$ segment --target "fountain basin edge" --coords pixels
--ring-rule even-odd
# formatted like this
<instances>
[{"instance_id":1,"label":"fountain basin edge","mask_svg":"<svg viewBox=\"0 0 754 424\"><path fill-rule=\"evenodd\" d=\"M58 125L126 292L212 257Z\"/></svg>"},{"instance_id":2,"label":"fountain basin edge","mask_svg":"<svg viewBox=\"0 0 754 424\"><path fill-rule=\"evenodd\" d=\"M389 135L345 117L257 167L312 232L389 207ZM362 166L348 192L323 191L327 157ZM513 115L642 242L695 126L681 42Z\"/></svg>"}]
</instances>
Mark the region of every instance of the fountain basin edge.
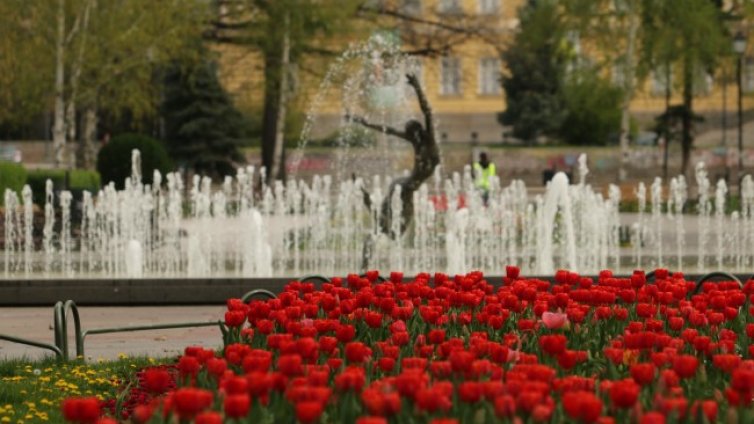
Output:
<instances>
[{"instance_id":1,"label":"fountain basin edge","mask_svg":"<svg viewBox=\"0 0 754 424\"><path fill-rule=\"evenodd\" d=\"M34 279L0 280L0 307L23 306L52 306L56 301L72 299L79 305L90 306L199 305L222 305L230 298L239 298L249 291L256 289L265 289L279 294L286 284L296 278L200 278L146 279L86 279L82 280L62 279ZM502 276L486 276L485 280L496 287L502 284ZM684 277L690 281L697 281L704 276L700 274L688 274ZM738 279L744 282L750 278L751 274L735 274ZM552 276L543 277L527 276L544 280L552 280ZM596 276L589 277L596 280Z\"/></svg>"}]
</instances>

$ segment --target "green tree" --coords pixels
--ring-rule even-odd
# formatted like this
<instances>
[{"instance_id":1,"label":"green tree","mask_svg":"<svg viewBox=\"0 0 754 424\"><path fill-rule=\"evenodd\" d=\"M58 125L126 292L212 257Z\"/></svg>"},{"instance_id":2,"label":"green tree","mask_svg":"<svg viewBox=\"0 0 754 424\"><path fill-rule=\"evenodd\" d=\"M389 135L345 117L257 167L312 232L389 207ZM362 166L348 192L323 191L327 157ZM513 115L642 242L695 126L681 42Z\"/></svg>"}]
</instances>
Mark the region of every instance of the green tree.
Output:
<instances>
[{"instance_id":1,"label":"green tree","mask_svg":"<svg viewBox=\"0 0 754 424\"><path fill-rule=\"evenodd\" d=\"M246 161L239 150L245 130L246 124L240 112L235 108L231 99L220 84L217 74L217 65L213 62L203 62L191 68L175 67L167 73L162 111L165 124L165 137L170 154L179 163L188 167L196 172L217 176L231 175L235 170L235 164Z\"/></svg>"},{"instance_id":2,"label":"green tree","mask_svg":"<svg viewBox=\"0 0 754 424\"><path fill-rule=\"evenodd\" d=\"M125 111L137 117L155 113L159 100L159 79L155 78L155 71L167 63L195 54L195 41L202 36L202 22L206 20L209 9L203 0L169 0L157 2L150 0L103 1L99 0L53 0L47 1L5 0L0 8L0 12L7 8L10 12L0 14L0 32L11 34L14 52L10 59L0 54L0 68L26 62L25 69L33 72L20 74L16 70L14 78L27 82L10 92L14 102L31 105L52 105L54 112L53 135L56 163L60 165L67 160L63 156L65 145L80 140L80 164L87 167L93 165L92 143L96 136L97 118L102 111L116 116Z\"/></svg>"},{"instance_id":3,"label":"green tree","mask_svg":"<svg viewBox=\"0 0 754 424\"><path fill-rule=\"evenodd\" d=\"M613 84L622 90L622 98L616 100L621 112L619 139L621 155L617 178L622 181L626 179L630 156L629 150L631 114L630 116L630 105L640 81L643 77L639 64L641 39L643 34L641 30L642 0L563 0L561 4L567 21L596 54L590 55L590 60L603 74L613 75Z\"/></svg>"},{"instance_id":4,"label":"green tree","mask_svg":"<svg viewBox=\"0 0 754 424\"><path fill-rule=\"evenodd\" d=\"M693 126L695 119L694 107L695 83L701 73L713 74L721 56L729 52L730 44L726 32L721 11L716 3L710 0L686 0L681 8L674 0L644 0L644 25L645 37L643 60L650 65L675 65L679 70L682 96L681 121L681 142L682 152L681 173L687 173L694 139Z\"/></svg>"},{"instance_id":5,"label":"green tree","mask_svg":"<svg viewBox=\"0 0 754 424\"><path fill-rule=\"evenodd\" d=\"M566 39L566 29L556 2L548 0L530 1L519 10L520 28L508 49L503 52L502 57L508 72L501 78L506 97L506 109L500 116L501 124L512 125L515 137L531 142L540 136L554 135L561 127L565 114L562 93L562 85L571 57Z\"/></svg>"},{"instance_id":6,"label":"green tree","mask_svg":"<svg viewBox=\"0 0 754 424\"><path fill-rule=\"evenodd\" d=\"M569 144L580 145L606 145L611 137L617 135L621 129L623 91L604 78L595 70L582 70L569 77L563 87L562 96L566 113L558 134L563 141Z\"/></svg>"},{"instance_id":7,"label":"green tree","mask_svg":"<svg viewBox=\"0 0 754 424\"><path fill-rule=\"evenodd\" d=\"M359 7L364 0L244 0L238 1L220 0L216 2L217 18L207 36L214 41L247 45L260 52L264 62L263 74L264 82L264 93L261 142L262 148L262 163L271 179L284 177L285 167L281 165L284 154L284 139L287 108L295 93L295 70L312 58L323 55L329 57L335 54L328 44L348 31Z\"/></svg>"},{"instance_id":8,"label":"green tree","mask_svg":"<svg viewBox=\"0 0 754 424\"><path fill-rule=\"evenodd\" d=\"M39 70L49 69L53 66L52 55L43 53L47 47L44 40L36 34L38 28L33 24L41 19L36 10L28 10L19 6L16 1L10 0L0 2L0 61L0 127L14 128L27 124L35 115L44 111L48 103L46 100L53 88L53 79Z\"/></svg>"}]
</instances>

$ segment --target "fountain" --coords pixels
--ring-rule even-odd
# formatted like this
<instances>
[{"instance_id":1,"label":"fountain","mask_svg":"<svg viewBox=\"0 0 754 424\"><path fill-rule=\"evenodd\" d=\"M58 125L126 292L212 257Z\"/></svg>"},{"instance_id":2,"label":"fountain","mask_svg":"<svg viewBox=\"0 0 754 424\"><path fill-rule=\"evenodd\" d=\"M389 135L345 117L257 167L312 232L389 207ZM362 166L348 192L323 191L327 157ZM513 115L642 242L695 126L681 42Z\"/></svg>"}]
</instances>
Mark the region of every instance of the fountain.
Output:
<instances>
[{"instance_id":1,"label":"fountain","mask_svg":"<svg viewBox=\"0 0 754 424\"><path fill-rule=\"evenodd\" d=\"M740 271L754 263L750 231L754 226L754 184L749 176L743 179L741 209L726 212L727 185L718 181L713 199L708 199L709 185L704 166L697 166L698 216L682 214L690 190L682 178L671 179L666 199L661 179L655 179L648 194L643 182L636 188L640 212L636 215L619 214L620 190L611 185L605 198L586 182L586 161L581 162L578 183L571 186L565 174L556 174L542 195L531 195L521 180L502 186L493 178L487 207L476 190L468 170L443 178L439 171L414 193L413 224L397 239L379 230L379 204L386 195L384 178L335 180L328 176L318 176L309 181L295 180L266 187L259 197L252 195L253 168L244 168L215 186L208 178L196 177L185 191L181 174L154 175L155 186L142 184L138 165L122 191L109 184L96 195L85 193L77 215L70 192L55 193L51 184L47 184L40 244L34 242L31 190L26 186L20 194L5 191L4 246L0 268L3 278L75 278L271 277L312 273L341 274L364 268L364 249L370 249L368 268L403 270L408 273L431 269L450 272L479 267L489 273L502 273L506 264L519 264L526 273L549 273L561 267L591 273L608 267L627 271L635 267L671 266L694 273L731 267ZM620 246L619 227L632 225L632 246ZM391 194L391 212L396 217L402 213L400 188ZM363 200L365 192L374 202L366 209ZM644 213L649 196L650 214ZM667 213L663 213L662 204L667 201ZM399 232L397 218L393 230Z\"/></svg>"},{"instance_id":2,"label":"fountain","mask_svg":"<svg viewBox=\"0 0 754 424\"><path fill-rule=\"evenodd\" d=\"M635 190L639 208L637 215L620 214L621 188L610 184L605 195L590 186L586 155L578 157L578 181L572 185L565 174L557 173L542 194L531 194L522 181L512 180L506 187L492 177L486 205L475 186L468 167L461 173L443 174L439 146L417 141L434 137L432 112L422 93L418 68L387 38L377 35L364 43L353 46L331 66L315 99L290 166L292 179L265 184L265 170L246 166L217 183L197 175L189 182L179 173L154 173L152 186L143 184L140 154L132 153L132 172L121 191L111 183L96 193L84 193L79 206L68 191L55 192L50 181L46 184L41 243L34 243L32 192L27 185L20 194L5 191L4 244L0 272L6 279L33 278L151 278L292 276L310 273L336 275L370 268L383 270L464 272L476 267L490 274L503 274L506 265L519 264L525 273L551 274L560 267L590 274L609 267L624 272L632 269L671 266L675 269L700 272L732 266L741 270L754 264L754 181L748 175L742 180L740 209L726 214L727 185L718 181L714 199L710 198L711 184L703 164L696 167L699 217L684 215L690 191L683 176L671 179L667 187L659 177L648 187L641 181ZM341 87L341 129L337 136L337 161L331 174L298 179L297 172L314 129L319 125L315 118L331 96L334 87ZM382 159L359 160L362 150L356 146L359 125L380 131L374 149ZM394 151L414 147L414 172L397 168ZM421 164L425 146L434 145L428 163ZM622 245L621 234L630 228L630 246ZM254 180L262 181L260 194L253 191ZM699 230L695 233L688 229L694 221Z\"/></svg>"}]
</instances>

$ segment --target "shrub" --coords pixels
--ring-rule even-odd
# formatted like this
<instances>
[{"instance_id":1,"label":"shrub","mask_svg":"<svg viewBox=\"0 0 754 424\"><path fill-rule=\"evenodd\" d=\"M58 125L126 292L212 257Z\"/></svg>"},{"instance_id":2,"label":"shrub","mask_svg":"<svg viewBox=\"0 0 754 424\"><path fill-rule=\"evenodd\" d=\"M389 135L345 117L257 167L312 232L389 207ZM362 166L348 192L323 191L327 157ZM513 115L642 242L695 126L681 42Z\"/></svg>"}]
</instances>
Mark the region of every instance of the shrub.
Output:
<instances>
[{"instance_id":1,"label":"shrub","mask_svg":"<svg viewBox=\"0 0 754 424\"><path fill-rule=\"evenodd\" d=\"M3 204L5 191L6 189L10 189L19 193L20 198L20 193L27 179L27 173L23 166L19 164L8 162L0 162L0 204Z\"/></svg>"},{"instance_id":2,"label":"shrub","mask_svg":"<svg viewBox=\"0 0 754 424\"><path fill-rule=\"evenodd\" d=\"M567 112L559 133L560 137L568 144L581 145L607 145L612 135L619 134L621 122L621 103L623 99L622 89L612 86L609 82L590 72L584 74L574 78L565 86L564 97Z\"/></svg>"},{"instance_id":3,"label":"shrub","mask_svg":"<svg viewBox=\"0 0 754 424\"><path fill-rule=\"evenodd\" d=\"M27 182L32 190L34 202L38 204L45 204L45 196L46 180L51 180L56 191L67 189L74 192L89 191L94 194L101 188L100 177L98 171L78 169L71 170L59 169L40 169L28 171ZM68 184L66 188L66 173L68 173Z\"/></svg>"},{"instance_id":4,"label":"shrub","mask_svg":"<svg viewBox=\"0 0 754 424\"><path fill-rule=\"evenodd\" d=\"M163 145L158 141L150 137L138 134L123 134L115 137L98 152L97 168L105 185L113 181L118 189L122 189L126 180L131 174L131 160L132 150L137 149L141 152L142 172L142 181L146 184L151 184L154 170L158 170L163 174L170 172L173 168L172 162Z\"/></svg>"}]
</instances>

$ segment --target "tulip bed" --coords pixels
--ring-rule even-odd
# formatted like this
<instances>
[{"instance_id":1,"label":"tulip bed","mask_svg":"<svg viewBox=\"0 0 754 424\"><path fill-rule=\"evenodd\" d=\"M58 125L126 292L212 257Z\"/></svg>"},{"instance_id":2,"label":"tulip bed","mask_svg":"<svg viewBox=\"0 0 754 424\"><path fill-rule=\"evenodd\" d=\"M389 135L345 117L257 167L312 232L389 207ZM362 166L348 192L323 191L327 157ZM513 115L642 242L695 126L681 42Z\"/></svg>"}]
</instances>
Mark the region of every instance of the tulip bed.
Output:
<instances>
[{"instance_id":1,"label":"tulip bed","mask_svg":"<svg viewBox=\"0 0 754 424\"><path fill-rule=\"evenodd\" d=\"M376 272L334 280L317 288L310 283L290 282L277 299L247 303L229 299L225 322L231 329L221 352L190 346L173 367L146 368L115 409L98 409L90 398L70 398L62 405L65 418L75 422L112 422L111 416L138 423L178 422L213 423L412 423L577 422L588 423L753 422L754 364L754 322L749 304L754 292L754 280L742 287L734 282L705 283L696 294L694 283L659 269L652 284L640 270L628 278L617 278L605 270L595 280L560 270L551 282L520 277L517 267L508 267L502 286L494 287L478 272L456 277L422 274L406 282L400 273L391 273L389 281L380 282Z\"/></svg>"}]
</instances>

